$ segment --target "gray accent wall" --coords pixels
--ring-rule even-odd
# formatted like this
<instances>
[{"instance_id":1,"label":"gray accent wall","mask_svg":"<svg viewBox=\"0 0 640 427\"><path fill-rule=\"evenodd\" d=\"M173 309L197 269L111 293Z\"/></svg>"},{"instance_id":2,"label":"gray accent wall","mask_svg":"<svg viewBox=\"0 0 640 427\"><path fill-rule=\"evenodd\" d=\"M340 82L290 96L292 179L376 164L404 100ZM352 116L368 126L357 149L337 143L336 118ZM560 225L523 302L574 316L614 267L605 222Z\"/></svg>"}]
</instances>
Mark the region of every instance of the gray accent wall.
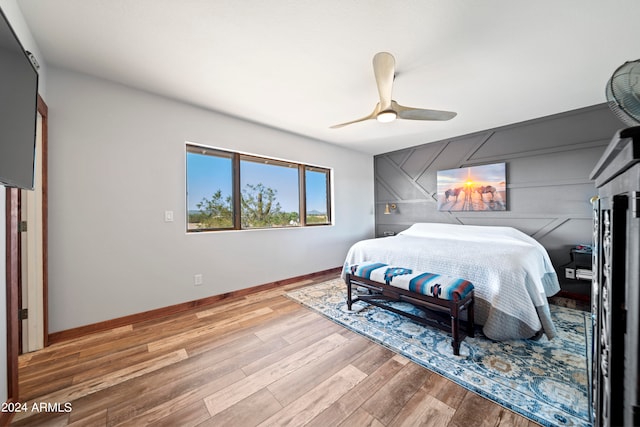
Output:
<instances>
[{"instance_id":1,"label":"gray accent wall","mask_svg":"<svg viewBox=\"0 0 640 427\"><path fill-rule=\"evenodd\" d=\"M497 225L514 227L535 238L546 248L557 270L570 260L569 250L575 244L591 244L591 197L596 194L593 182L587 177L616 131L625 126L614 117L605 103L555 115L383 154L374 157L376 215L376 235L381 236L388 232L400 232L416 222L456 223L470 225ZM437 211L436 179L438 170L506 162L507 188L507 211L457 212ZM397 205L397 209L385 216L384 211L386 203Z\"/></svg>"}]
</instances>

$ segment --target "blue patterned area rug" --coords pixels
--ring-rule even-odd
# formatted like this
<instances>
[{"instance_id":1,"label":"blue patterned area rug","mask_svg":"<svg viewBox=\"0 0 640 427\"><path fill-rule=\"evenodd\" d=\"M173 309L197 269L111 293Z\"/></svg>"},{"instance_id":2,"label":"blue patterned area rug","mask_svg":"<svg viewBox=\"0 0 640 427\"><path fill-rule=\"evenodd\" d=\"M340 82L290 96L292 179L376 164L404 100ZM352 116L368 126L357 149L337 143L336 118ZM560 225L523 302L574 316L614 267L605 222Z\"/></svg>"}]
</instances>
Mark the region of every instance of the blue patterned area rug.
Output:
<instances>
[{"instance_id":1,"label":"blue patterned area rug","mask_svg":"<svg viewBox=\"0 0 640 427\"><path fill-rule=\"evenodd\" d=\"M477 330L475 338L465 338L461 345L460 356L453 356L450 335L440 330L420 325L404 317L374 306L363 305L349 312L346 307L346 286L340 278L288 292L288 297L322 314L332 320L388 348L476 393L544 426L590 426L588 411L586 330L589 326L588 313L558 306L551 306L551 312L559 334L552 341L543 337L538 340L518 340L495 342L485 337ZM414 307L406 303L395 303L396 307L418 313Z\"/></svg>"}]
</instances>

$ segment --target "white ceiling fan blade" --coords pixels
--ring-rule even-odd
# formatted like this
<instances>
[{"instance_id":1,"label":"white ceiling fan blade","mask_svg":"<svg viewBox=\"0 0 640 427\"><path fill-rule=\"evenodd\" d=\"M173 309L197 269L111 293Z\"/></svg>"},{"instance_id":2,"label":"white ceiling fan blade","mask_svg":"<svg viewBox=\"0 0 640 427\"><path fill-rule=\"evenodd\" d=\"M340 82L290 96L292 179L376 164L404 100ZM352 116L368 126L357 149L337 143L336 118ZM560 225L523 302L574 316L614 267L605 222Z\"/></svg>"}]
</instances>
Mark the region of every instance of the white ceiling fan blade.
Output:
<instances>
[{"instance_id":1,"label":"white ceiling fan blade","mask_svg":"<svg viewBox=\"0 0 640 427\"><path fill-rule=\"evenodd\" d=\"M380 110L384 111L390 108L392 100L392 89L395 71L395 59L389 52L378 52L373 59L373 66L380 99Z\"/></svg>"},{"instance_id":2,"label":"white ceiling fan blade","mask_svg":"<svg viewBox=\"0 0 640 427\"><path fill-rule=\"evenodd\" d=\"M455 112L416 108L408 107L400 105L396 102L392 100L391 107L397 113L399 118L414 120L422 120L445 121L453 118L458 114Z\"/></svg>"},{"instance_id":3,"label":"white ceiling fan blade","mask_svg":"<svg viewBox=\"0 0 640 427\"><path fill-rule=\"evenodd\" d=\"M380 103L377 103L372 113L365 117L351 121L331 126L329 127L333 129L344 127L344 126L376 118L376 117L380 111Z\"/></svg>"}]
</instances>

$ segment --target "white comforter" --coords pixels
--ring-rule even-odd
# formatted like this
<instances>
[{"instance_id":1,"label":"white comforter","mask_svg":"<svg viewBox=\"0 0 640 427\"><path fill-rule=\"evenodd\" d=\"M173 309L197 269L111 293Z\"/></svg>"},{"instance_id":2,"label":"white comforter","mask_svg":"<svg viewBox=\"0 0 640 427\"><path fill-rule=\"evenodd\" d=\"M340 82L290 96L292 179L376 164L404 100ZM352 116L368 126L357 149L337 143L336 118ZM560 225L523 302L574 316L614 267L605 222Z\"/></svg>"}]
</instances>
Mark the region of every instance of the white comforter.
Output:
<instances>
[{"instance_id":1,"label":"white comforter","mask_svg":"<svg viewBox=\"0 0 640 427\"><path fill-rule=\"evenodd\" d=\"M399 266L464 278L475 285L476 323L483 325L484 335L495 340L529 338L543 331L550 340L556 333L549 311L547 298L560 290L557 276L545 248L531 237L511 227L471 226L436 223L417 223L396 236L360 241L351 247L346 257L343 278L349 265L365 261L378 261Z\"/></svg>"}]
</instances>

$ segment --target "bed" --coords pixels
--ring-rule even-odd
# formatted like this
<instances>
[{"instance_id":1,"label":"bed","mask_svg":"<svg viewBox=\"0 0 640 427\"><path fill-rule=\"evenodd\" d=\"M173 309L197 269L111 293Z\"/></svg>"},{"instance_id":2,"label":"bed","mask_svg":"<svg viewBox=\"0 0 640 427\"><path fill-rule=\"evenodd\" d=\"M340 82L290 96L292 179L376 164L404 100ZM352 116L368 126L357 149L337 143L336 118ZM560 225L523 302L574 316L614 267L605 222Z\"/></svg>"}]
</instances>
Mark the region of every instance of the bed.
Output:
<instances>
[{"instance_id":1,"label":"bed","mask_svg":"<svg viewBox=\"0 0 640 427\"><path fill-rule=\"evenodd\" d=\"M511 227L461 225L437 223L417 223L395 236L364 240L355 243L348 251L342 273L344 280L349 266L364 261L373 261L467 279L475 285L475 323L483 326L484 335L494 340L537 338L544 334L551 340L557 333L551 318L547 298L558 292L560 288L556 273L544 247L533 238Z\"/></svg>"}]
</instances>

